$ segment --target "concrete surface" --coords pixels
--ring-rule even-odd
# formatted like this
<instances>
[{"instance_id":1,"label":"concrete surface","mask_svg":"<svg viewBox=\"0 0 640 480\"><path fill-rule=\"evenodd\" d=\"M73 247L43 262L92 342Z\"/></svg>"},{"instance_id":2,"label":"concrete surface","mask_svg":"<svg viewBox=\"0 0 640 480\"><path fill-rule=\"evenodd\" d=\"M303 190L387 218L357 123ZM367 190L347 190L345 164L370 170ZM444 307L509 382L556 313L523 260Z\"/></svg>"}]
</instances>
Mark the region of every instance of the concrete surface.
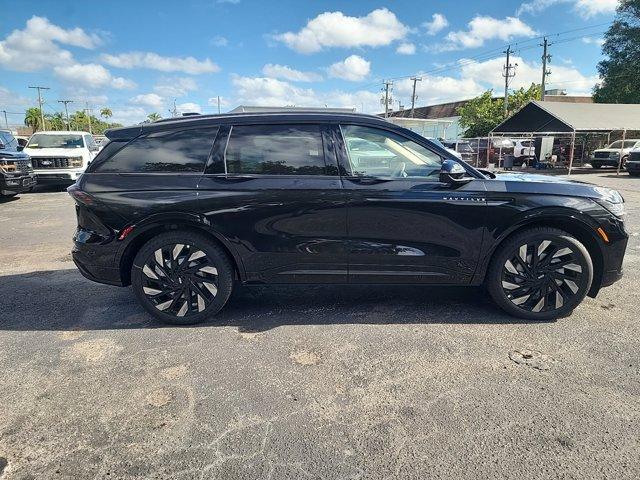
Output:
<instances>
[{"instance_id":1,"label":"concrete surface","mask_svg":"<svg viewBox=\"0 0 640 480\"><path fill-rule=\"evenodd\" d=\"M68 256L75 223L72 201L64 192L40 192L0 204L0 476L1 480L56 478L180 479L217 478L329 479L388 478L640 478L640 319L638 315L640 180L604 171L579 178L619 189L628 201L630 239L624 280L579 307L572 316L553 323L527 323L505 316L488 301L481 290L422 287L288 287L237 290L222 316L208 324L184 329L155 324L136 303L131 290L89 283L76 271Z\"/></svg>"}]
</instances>

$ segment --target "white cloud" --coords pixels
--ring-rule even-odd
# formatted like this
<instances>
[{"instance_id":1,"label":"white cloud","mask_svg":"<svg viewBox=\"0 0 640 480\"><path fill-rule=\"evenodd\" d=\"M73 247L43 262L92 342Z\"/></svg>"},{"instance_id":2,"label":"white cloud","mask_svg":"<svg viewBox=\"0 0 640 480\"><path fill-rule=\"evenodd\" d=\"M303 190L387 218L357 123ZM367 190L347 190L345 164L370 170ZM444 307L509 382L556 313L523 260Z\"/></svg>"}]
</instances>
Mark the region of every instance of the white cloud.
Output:
<instances>
[{"instance_id":1,"label":"white cloud","mask_svg":"<svg viewBox=\"0 0 640 480\"><path fill-rule=\"evenodd\" d=\"M139 105L145 107L149 107L159 111L162 111L165 104L164 98L159 95L155 93L150 93L146 94L140 94L130 99L130 103L135 105Z\"/></svg>"},{"instance_id":2,"label":"white cloud","mask_svg":"<svg viewBox=\"0 0 640 480\"><path fill-rule=\"evenodd\" d=\"M551 6L558 4L573 4L573 9L584 18L589 18L601 14L610 14L614 12L619 3L619 0L531 0L520 5L516 13L518 15L525 13L537 14Z\"/></svg>"},{"instance_id":3,"label":"white cloud","mask_svg":"<svg viewBox=\"0 0 640 480\"><path fill-rule=\"evenodd\" d=\"M440 47L444 50L455 50L482 47L487 40L499 39L503 41L508 41L516 37L533 37L536 33L531 27L518 18L512 17L507 17L503 19L498 19L493 17L478 15L469 22L467 30L455 31L449 32L445 38L445 44Z\"/></svg>"},{"instance_id":4,"label":"white cloud","mask_svg":"<svg viewBox=\"0 0 640 480\"><path fill-rule=\"evenodd\" d=\"M228 44L228 40L226 37L222 36L215 36L211 41L210 43L214 46L219 47L226 47Z\"/></svg>"},{"instance_id":5,"label":"white cloud","mask_svg":"<svg viewBox=\"0 0 640 480\"><path fill-rule=\"evenodd\" d=\"M375 47L388 45L397 40L403 39L410 29L400 22L394 13L385 8L379 8L362 17L352 17L339 12L325 12L308 21L307 25L296 33L292 32L276 35L275 39L283 42L289 47L301 53L312 53L317 52L327 47L361 47L368 46Z\"/></svg>"},{"instance_id":6,"label":"white cloud","mask_svg":"<svg viewBox=\"0 0 640 480\"><path fill-rule=\"evenodd\" d=\"M432 21L424 22L423 25L429 35L434 35L441 31L449 25L448 21L444 15L439 13L432 14Z\"/></svg>"},{"instance_id":7,"label":"white cloud","mask_svg":"<svg viewBox=\"0 0 640 480\"><path fill-rule=\"evenodd\" d=\"M444 76L436 76L425 74L421 75L422 81L416 83L416 91L419 105L429 105L470 98L475 97L487 89L474 78L456 78ZM412 94L413 82L410 78L395 81L393 88L393 95L396 100L401 100L405 104L410 104L410 99Z\"/></svg>"},{"instance_id":8,"label":"white cloud","mask_svg":"<svg viewBox=\"0 0 640 480\"><path fill-rule=\"evenodd\" d=\"M369 75L371 63L358 55L351 55L344 60L333 64L328 69L329 75L336 78L339 78L350 81L361 81Z\"/></svg>"},{"instance_id":9,"label":"white cloud","mask_svg":"<svg viewBox=\"0 0 640 480\"><path fill-rule=\"evenodd\" d=\"M416 46L412 43L404 42L399 45L396 50L397 54L407 55L411 55L415 54L416 50Z\"/></svg>"},{"instance_id":10,"label":"white cloud","mask_svg":"<svg viewBox=\"0 0 640 480\"><path fill-rule=\"evenodd\" d=\"M219 66L207 58L203 60L198 60L191 56L185 57L165 57L152 52L131 52L115 55L105 54L101 55L102 61L113 67L126 69L139 68L145 68L167 72L182 72L188 74L199 74L216 72L220 70Z\"/></svg>"},{"instance_id":11,"label":"white cloud","mask_svg":"<svg viewBox=\"0 0 640 480\"><path fill-rule=\"evenodd\" d=\"M197 82L193 78L187 77L182 77L178 78L162 78L154 87L154 91L158 94L165 97L180 97L185 96L188 92L197 90L198 88Z\"/></svg>"},{"instance_id":12,"label":"white cloud","mask_svg":"<svg viewBox=\"0 0 640 480\"><path fill-rule=\"evenodd\" d=\"M599 38L587 37L583 37L582 39L583 43L596 45L598 46L602 46L605 42L604 38L598 37Z\"/></svg>"},{"instance_id":13,"label":"white cloud","mask_svg":"<svg viewBox=\"0 0 640 480\"><path fill-rule=\"evenodd\" d=\"M347 92L336 90L325 92L317 92L310 88L301 88L288 82L270 78L258 77L243 77L235 75L232 79L232 83L236 90L235 100L236 104L266 106L332 107L343 108L354 108L358 110L373 113L380 111L380 98L378 94L368 91Z\"/></svg>"},{"instance_id":14,"label":"white cloud","mask_svg":"<svg viewBox=\"0 0 640 480\"><path fill-rule=\"evenodd\" d=\"M291 81L310 82L318 81L322 80L322 76L314 72L307 72L296 70L284 65L272 64L267 64L262 68L262 73L268 77L282 79Z\"/></svg>"},{"instance_id":15,"label":"white cloud","mask_svg":"<svg viewBox=\"0 0 640 480\"><path fill-rule=\"evenodd\" d=\"M184 113L201 113L202 111L200 105L195 103L190 102L186 102L178 105L176 107L178 111L179 116L180 115Z\"/></svg>"},{"instance_id":16,"label":"white cloud","mask_svg":"<svg viewBox=\"0 0 640 480\"><path fill-rule=\"evenodd\" d=\"M113 111L113 117L109 118L111 122L116 122L126 126L137 124L145 120L147 116L153 110L148 110L141 106L130 106L128 107L121 107L112 109Z\"/></svg>"},{"instance_id":17,"label":"white cloud","mask_svg":"<svg viewBox=\"0 0 640 480\"><path fill-rule=\"evenodd\" d=\"M87 49L94 49L102 42L97 35L87 33L80 28L64 29L51 23L48 19L43 17L34 16L27 21L24 30L13 30L4 40L0 41L0 65L9 70L28 72L36 71L57 66L74 64L72 53L60 47L60 45L67 45Z\"/></svg>"},{"instance_id":18,"label":"white cloud","mask_svg":"<svg viewBox=\"0 0 640 480\"><path fill-rule=\"evenodd\" d=\"M135 83L130 80L120 77L113 77L111 73L106 68L101 65L92 63L88 64L83 64L75 63L70 65L54 67L53 71L56 76L63 81L68 83L96 89L101 88L110 87L118 89L126 89L135 88Z\"/></svg>"},{"instance_id":19,"label":"white cloud","mask_svg":"<svg viewBox=\"0 0 640 480\"><path fill-rule=\"evenodd\" d=\"M558 65L553 65L549 67L552 72L547 81L547 88L562 88L573 94L589 95L593 87L598 80L598 75L586 76L574 67ZM465 60L461 60L461 77L472 79L488 87L502 91L504 84L504 79L502 75L502 67L505 59L498 58L480 62ZM533 83L540 83L541 65L533 62L529 63L522 58L515 56L512 61L518 64L515 77L511 81L511 88L516 89L522 87L527 88Z\"/></svg>"}]
</instances>

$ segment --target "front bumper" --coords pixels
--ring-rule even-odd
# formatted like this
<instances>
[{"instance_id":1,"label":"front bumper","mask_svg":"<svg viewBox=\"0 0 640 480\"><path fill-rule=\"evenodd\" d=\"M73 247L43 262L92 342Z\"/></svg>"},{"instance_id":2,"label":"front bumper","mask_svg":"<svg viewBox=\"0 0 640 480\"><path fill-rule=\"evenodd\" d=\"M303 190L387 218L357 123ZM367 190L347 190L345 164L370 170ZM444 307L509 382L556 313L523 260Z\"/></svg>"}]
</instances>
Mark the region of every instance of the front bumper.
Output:
<instances>
[{"instance_id":1,"label":"front bumper","mask_svg":"<svg viewBox=\"0 0 640 480\"><path fill-rule=\"evenodd\" d=\"M640 161L628 161L625 165L626 170L631 173L640 173Z\"/></svg>"},{"instance_id":2,"label":"front bumper","mask_svg":"<svg viewBox=\"0 0 640 480\"><path fill-rule=\"evenodd\" d=\"M0 193L9 194L19 193L31 190L37 183L37 176L33 173L29 173L27 174L0 174Z\"/></svg>"},{"instance_id":3,"label":"front bumper","mask_svg":"<svg viewBox=\"0 0 640 480\"><path fill-rule=\"evenodd\" d=\"M76 182L84 172L83 170L69 170L57 169L53 170L39 169L35 171L38 177L38 182L43 185L70 185Z\"/></svg>"}]
</instances>

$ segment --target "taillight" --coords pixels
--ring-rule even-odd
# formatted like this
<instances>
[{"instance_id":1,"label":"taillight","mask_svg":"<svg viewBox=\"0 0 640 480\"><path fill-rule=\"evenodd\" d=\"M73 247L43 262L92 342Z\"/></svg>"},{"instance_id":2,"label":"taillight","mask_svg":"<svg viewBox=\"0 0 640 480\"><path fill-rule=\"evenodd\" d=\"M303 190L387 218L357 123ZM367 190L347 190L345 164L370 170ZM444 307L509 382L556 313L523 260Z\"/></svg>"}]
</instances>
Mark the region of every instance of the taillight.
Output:
<instances>
[{"instance_id":1,"label":"taillight","mask_svg":"<svg viewBox=\"0 0 640 480\"><path fill-rule=\"evenodd\" d=\"M74 200L80 204L87 205L95 205L96 202L94 197L80 189L80 188L76 183L67 188L67 191Z\"/></svg>"}]
</instances>

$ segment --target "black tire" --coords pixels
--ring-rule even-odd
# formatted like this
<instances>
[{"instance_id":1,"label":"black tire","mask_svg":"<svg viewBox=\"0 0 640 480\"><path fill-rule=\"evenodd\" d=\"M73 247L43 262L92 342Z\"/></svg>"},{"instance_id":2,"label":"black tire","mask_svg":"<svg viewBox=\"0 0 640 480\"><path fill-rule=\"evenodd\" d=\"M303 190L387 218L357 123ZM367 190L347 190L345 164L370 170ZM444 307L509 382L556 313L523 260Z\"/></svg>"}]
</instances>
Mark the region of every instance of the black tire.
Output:
<instances>
[{"instance_id":1,"label":"black tire","mask_svg":"<svg viewBox=\"0 0 640 480\"><path fill-rule=\"evenodd\" d=\"M622 157L621 164L620 162L620 167L622 170L625 166L629 158L628 154L627 156Z\"/></svg>"},{"instance_id":2,"label":"black tire","mask_svg":"<svg viewBox=\"0 0 640 480\"><path fill-rule=\"evenodd\" d=\"M630 176L631 176L635 177L640 176L640 172L636 171L632 172L628 172Z\"/></svg>"},{"instance_id":3,"label":"black tire","mask_svg":"<svg viewBox=\"0 0 640 480\"><path fill-rule=\"evenodd\" d=\"M13 193L5 194L0 192L0 198L5 199L7 199L12 198L18 195L18 193Z\"/></svg>"},{"instance_id":4,"label":"black tire","mask_svg":"<svg viewBox=\"0 0 640 480\"><path fill-rule=\"evenodd\" d=\"M498 247L491 262L485 281L488 290L495 303L509 314L528 320L541 321L551 320L566 316L583 300L590 288L593 278L593 266L591 258L585 246L567 232L555 228L541 227L527 230L516 234Z\"/></svg>"},{"instance_id":5,"label":"black tire","mask_svg":"<svg viewBox=\"0 0 640 480\"><path fill-rule=\"evenodd\" d=\"M140 303L149 313L162 322L172 324L185 325L199 323L217 314L225 305L232 292L234 273L233 266L225 251L213 241L202 234L190 231L165 232L149 240L138 252L132 266L132 287Z\"/></svg>"},{"instance_id":6,"label":"black tire","mask_svg":"<svg viewBox=\"0 0 640 480\"><path fill-rule=\"evenodd\" d=\"M600 169L602 166L602 164L594 162L592 162L591 165L594 169Z\"/></svg>"}]
</instances>

